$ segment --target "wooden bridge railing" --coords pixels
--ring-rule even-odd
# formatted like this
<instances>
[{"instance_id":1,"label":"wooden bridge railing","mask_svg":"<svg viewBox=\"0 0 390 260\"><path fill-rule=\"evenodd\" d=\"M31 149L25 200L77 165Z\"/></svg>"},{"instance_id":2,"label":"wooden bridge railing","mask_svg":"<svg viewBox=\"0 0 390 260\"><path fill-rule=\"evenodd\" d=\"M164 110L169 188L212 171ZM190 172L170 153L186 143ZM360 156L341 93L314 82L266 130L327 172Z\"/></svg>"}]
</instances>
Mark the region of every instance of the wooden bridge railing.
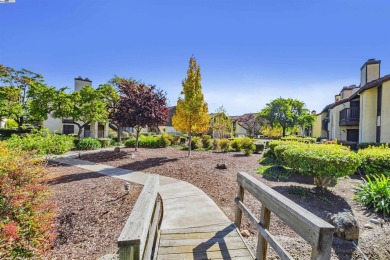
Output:
<instances>
[{"instance_id":1,"label":"wooden bridge railing","mask_svg":"<svg viewBox=\"0 0 390 260\"><path fill-rule=\"evenodd\" d=\"M246 173L239 172L237 176L237 180L239 188L238 196L235 200L237 206L235 224L239 229L241 225L242 213L257 227L259 234L257 248L256 259L261 260L265 260L267 253L267 244L269 244L282 259L292 259L288 252L281 246L272 234L268 231L270 223L270 217L272 212L294 231L309 243L312 247L311 259L322 260L330 259L332 242L334 227L328 223L295 203L253 177ZM255 216L243 203L245 189L262 203L260 221Z\"/></svg>"},{"instance_id":2,"label":"wooden bridge railing","mask_svg":"<svg viewBox=\"0 0 390 260\"><path fill-rule=\"evenodd\" d=\"M158 199L159 179L159 175L151 175L147 180L139 197L118 239L119 253L119 260L129 260L152 259L154 250L159 241L159 219L161 202Z\"/></svg>"}]
</instances>

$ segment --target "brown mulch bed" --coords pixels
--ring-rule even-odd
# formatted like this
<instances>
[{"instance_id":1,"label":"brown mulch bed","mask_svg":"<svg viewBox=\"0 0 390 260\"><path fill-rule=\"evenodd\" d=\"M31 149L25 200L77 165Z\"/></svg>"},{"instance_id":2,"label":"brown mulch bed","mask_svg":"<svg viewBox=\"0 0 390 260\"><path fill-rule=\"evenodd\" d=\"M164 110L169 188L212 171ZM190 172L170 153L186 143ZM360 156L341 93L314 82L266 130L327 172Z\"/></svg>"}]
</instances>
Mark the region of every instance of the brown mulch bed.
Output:
<instances>
[{"instance_id":1,"label":"brown mulch bed","mask_svg":"<svg viewBox=\"0 0 390 260\"><path fill-rule=\"evenodd\" d=\"M58 236L55 241L53 248L44 259L97 259L102 256L109 254L113 254L117 252L117 240L126 221L129 216L143 186L131 183L129 191L124 190L125 181L91 172L76 167L55 163L49 163L49 169L50 173L49 178L49 185L52 191L52 200L58 205L58 211L56 229Z\"/></svg>"},{"instance_id":2,"label":"brown mulch bed","mask_svg":"<svg viewBox=\"0 0 390 260\"><path fill-rule=\"evenodd\" d=\"M235 206L234 199L237 193L236 175L238 171L247 172L321 218L325 218L327 213L334 213L351 210L357 218L361 227L359 246L370 259L390 259L390 251L386 248L390 241L390 229L388 224L383 228L376 227L372 230L365 230L363 226L371 216L353 201L352 185L357 185L360 181L358 176L340 180L338 185L324 192L313 190L313 178L296 174L286 181L278 181L267 179L256 173L261 155L256 154L248 156L233 152L228 153L194 152L191 157L187 157L187 152L172 147L161 149L146 149L142 148L136 154L135 158L131 158L134 149L127 148L118 153L108 151L81 156L81 159L128 169L160 174L186 181L200 188L213 199L229 218L234 221ZM301 259L310 259L311 247L280 220L272 214L270 230L290 253L294 257ZM364 259L352 243L335 238L333 245L332 259ZM259 217L261 204L246 192L244 203ZM244 219L242 228L249 230L252 236L247 240L254 249L257 241L257 231ZM290 185L309 189L314 193L304 196L291 192ZM216 164L226 163L227 169L223 170L216 169ZM276 258L271 249L269 259Z\"/></svg>"}]
</instances>

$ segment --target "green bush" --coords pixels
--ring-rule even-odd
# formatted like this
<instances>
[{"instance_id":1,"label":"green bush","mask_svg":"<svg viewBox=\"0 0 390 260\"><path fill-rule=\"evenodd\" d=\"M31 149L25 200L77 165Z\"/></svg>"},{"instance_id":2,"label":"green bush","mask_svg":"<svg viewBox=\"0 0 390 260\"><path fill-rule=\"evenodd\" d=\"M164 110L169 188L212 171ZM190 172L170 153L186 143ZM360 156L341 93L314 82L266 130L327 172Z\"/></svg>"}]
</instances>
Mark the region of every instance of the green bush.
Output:
<instances>
[{"instance_id":1,"label":"green bush","mask_svg":"<svg viewBox=\"0 0 390 260\"><path fill-rule=\"evenodd\" d=\"M294 141L308 143L315 143L317 139L316 138L308 137L291 136L285 136L287 137L282 137L281 140L288 141Z\"/></svg>"},{"instance_id":2,"label":"green bush","mask_svg":"<svg viewBox=\"0 0 390 260\"><path fill-rule=\"evenodd\" d=\"M203 148L203 146L202 139L199 137L195 136L191 138L191 149L193 150Z\"/></svg>"},{"instance_id":3,"label":"green bush","mask_svg":"<svg viewBox=\"0 0 390 260\"><path fill-rule=\"evenodd\" d=\"M93 150L98 149L102 147L101 143L98 139L88 138L83 138L82 140L81 138L76 147L79 150Z\"/></svg>"},{"instance_id":4,"label":"green bush","mask_svg":"<svg viewBox=\"0 0 390 260\"><path fill-rule=\"evenodd\" d=\"M202 139L203 148L210 149L212 149L213 145L213 140L212 140L210 135L204 135L203 134Z\"/></svg>"},{"instance_id":5,"label":"green bush","mask_svg":"<svg viewBox=\"0 0 390 260\"><path fill-rule=\"evenodd\" d=\"M20 149L24 151L34 151L37 155L54 154L63 154L67 152L74 147L73 141L74 139L73 137L64 135L59 135L51 132L47 129L43 129L33 133L20 136L15 134L7 140L7 147L14 149Z\"/></svg>"},{"instance_id":6,"label":"green bush","mask_svg":"<svg viewBox=\"0 0 390 260\"><path fill-rule=\"evenodd\" d=\"M236 138L232 140L231 145L232 149L237 152L239 152L241 149L241 139L243 138Z\"/></svg>"},{"instance_id":7,"label":"green bush","mask_svg":"<svg viewBox=\"0 0 390 260\"><path fill-rule=\"evenodd\" d=\"M110 142L110 144L108 145L113 146L121 146L124 144L121 142L119 142L114 139L111 139Z\"/></svg>"},{"instance_id":8,"label":"green bush","mask_svg":"<svg viewBox=\"0 0 390 260\"><path fill-rule=\"evenodd\" d=\"M265 147L266 146L262 143L256 143L255 145L256 149L255 149L257 153L260 153L264 151Z\"/></svg>"},{"instance_id":9,"label":"green bush","mask_svg":"<svg viewBox=\"0 0 390 260\"><path fill-rule=\"evenodd\" d=\"M98 140L100 141L101 145L101 147L106 147L110 146L111 140L113 139L107 138L99 138Z\"/></svg>"},{"instance_id":10,"label":"green bush","mask_svg":"<svg viewBox=\"0 0 390 260\"><path fill-rule=\"evenodd\" d=\"M364 180L363 184L357 188L355 194L355 198L361 203L367 207L372 209L376 212L382 212L384 216L388 215L390 212L390 177L383 174L379 177L380 176L367 176L367 181Z\"/></svg>"},{"instance_id":11,"label":"green bush","mask_svg":"<svg viewBox=\"0 0 390 260\"><path fill-rule=\"evenodd\" d=\"M213 142L213 150L216 151L220 150L221 146L220 148L220 139L214 139Z\"/></svg>"},{"instance_id":12,"label":"green bush","mask_svg":"<svg viewBox=\"0 0 390 260\"><path fill-rule=\"evenodd\" d=\"M166 147L170 146L172 142L171 140L173 140L168 134L164 133L161 136L159 142L160 140L160 146L162 147Z\"/></svg>"},{"instance_id":13,"label":"green bush","mask_svg":"<svg viewBox=\"0 0 390 260\"><path fill-rule=\"evenodd\" d=\"M166 145L170 145L170 142L167 136L159 136L161 137L155 136L140 136L138 140L138 147L143 148L159 148L166 147ZM134 148L136 141L136 137L135 139L134 137L127 140L126 139L125 146L127 147Z\"/></svg>"},{"instance_id":14,"label":"green bush","mask_svg":"<svg viewBox=\"0 0 390 260\"><path fill-rule=\"evenodd\" d=\"M390 149L387 145L383 145L379 147L371 147L364 149L359 150L358 153L362 160L362 163L360 169L363 173L371 175L377 175L384 174L390 177Z\"/></svg>"},{"instance_id":15,"label":"green bush","mask_svg":"<svg viewBox=\"0 0 390 260\"><path fill-rule=\"evenodd\" d=\"M379 147L385 144L380 143L370 142L364 142L366 143L361 143L357 144L356 150L357 148L357 150L364 149L371 147Z\"/></svg>"},{"instance_id":16,"label":"green bush","mask_svg":"<svg viewBox=\"0 0 390 260\"><path fill-rule=\"evenodd\" d=\"M220 143L220 148L223 152L227 152L228 151L231 149L231 144L230 140L226 139L220 139L219 145Z\"/></svg>"},{"instance_id":17,"label":"green bush","mask_svg":"<svg viewBox=\"0 0 390 260\"><path fill-rule=\"evenodd\" d=\"M10 119L9 118L6 122L5 128L9 129L18 128L18 123L14 120Z\"/></svg>"},{"instance_id":18,"label":"green bush","mask_svg":"<svg viewBox=\"0 0 390 260\"><path fill-rule=\"evenodd\" d=\"M30 158L30 152L22 151L18 149L9 149L0 145L0 259L41 259L41 253L50 249L57 234L52 230L55 224L55 203L51 202L49 196L49 189L44 183L48 172L45 166L47 161L36 158Z\"/></svg>"},{"instance_id":19,"label":"green bush","mask_svg":"<svg viewBox=\"0 0 390 260\"><path fill-rule=\"evenodd\" d=\"M241 151L245 152L243 153L247 155L248 155L252 154L255 150L256 148L254 144L253 143L253 139L252 139L248 137L245 137L241 139L240 143Z\"/></svg>"},{"instance_id":20,"label":"green bush","mask_svg":"<svg viewBox=\"0 0 390 260\"><path fill-rule=\"evenodd\" d=\"M322 144L310 144L300 143L295 143L285 144L274 147L274 151L277 159L285 165L301 173L313 176L314 178L315 185L319 187L324 187L329 186L332 182L336 182L338 178L352 174L355 172L361 163L360 156L353 152L352 152L346 147L340 145Z\"/></svg>"}]
</instances>

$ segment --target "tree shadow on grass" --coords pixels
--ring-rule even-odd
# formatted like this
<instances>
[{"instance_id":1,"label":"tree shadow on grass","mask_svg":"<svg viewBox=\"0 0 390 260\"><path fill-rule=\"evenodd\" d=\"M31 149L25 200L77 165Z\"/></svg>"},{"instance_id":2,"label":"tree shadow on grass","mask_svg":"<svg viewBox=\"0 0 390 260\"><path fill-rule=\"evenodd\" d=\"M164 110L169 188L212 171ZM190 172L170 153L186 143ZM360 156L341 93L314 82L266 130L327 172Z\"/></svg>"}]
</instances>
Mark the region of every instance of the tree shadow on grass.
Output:
<instances>
[{"instance_id":1,"label":"tree shadow on grass","mask_svg":"<svg viewBox=\"0 0 390 260\"><path fill-rule=\"evenodd\" d=\"M126 164L121 165L120 167L123 168L131 170L142 171L143 171L150 168L161 166L165 164L174 162L178 161L178 158L172 158L170 159L166 157L156 157L154 158L148 158L144 160L140 161L136 161Z\"/></svg>"}]
</instances>

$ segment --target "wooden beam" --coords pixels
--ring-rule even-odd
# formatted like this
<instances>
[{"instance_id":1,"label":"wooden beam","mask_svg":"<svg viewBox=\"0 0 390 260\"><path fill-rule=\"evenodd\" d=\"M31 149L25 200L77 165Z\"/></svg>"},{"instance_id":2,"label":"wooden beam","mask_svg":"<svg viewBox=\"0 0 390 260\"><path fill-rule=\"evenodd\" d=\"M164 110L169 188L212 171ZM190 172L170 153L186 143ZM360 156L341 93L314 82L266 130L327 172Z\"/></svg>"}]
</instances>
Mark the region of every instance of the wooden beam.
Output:
<instances>
[{"instance_id":1,"label":"wooden beam","mask_svg":"<svg viewBox=\"0 0 390 260\"><path fill-rule=\"evenodd\" d=\"M238 206L236 209L235 222L236 227L237 225L238 230L240 230L241 226L242 216L242 212L240 208ZM244 188L240 185L238 185L238 191L237 198L241 201L245 200L244 199L244 192L245 192Z\"/></svg>"},{"instance_id":2,"label":"wooden beam","mask_svg":"<svg viewBox=\"0 0 390 260\"><path fill-rule=\"evenodd\" d=\"M257 254L257 259L260 260L266 260L267 250L267 240L262 236L260 232L259 233L258 237ZM270 225L270 221L271 213L269 209L268 209L263 205L262 204L261 212L260 223L265 230L268 230Z\"/></svg>"}]
</instances>

